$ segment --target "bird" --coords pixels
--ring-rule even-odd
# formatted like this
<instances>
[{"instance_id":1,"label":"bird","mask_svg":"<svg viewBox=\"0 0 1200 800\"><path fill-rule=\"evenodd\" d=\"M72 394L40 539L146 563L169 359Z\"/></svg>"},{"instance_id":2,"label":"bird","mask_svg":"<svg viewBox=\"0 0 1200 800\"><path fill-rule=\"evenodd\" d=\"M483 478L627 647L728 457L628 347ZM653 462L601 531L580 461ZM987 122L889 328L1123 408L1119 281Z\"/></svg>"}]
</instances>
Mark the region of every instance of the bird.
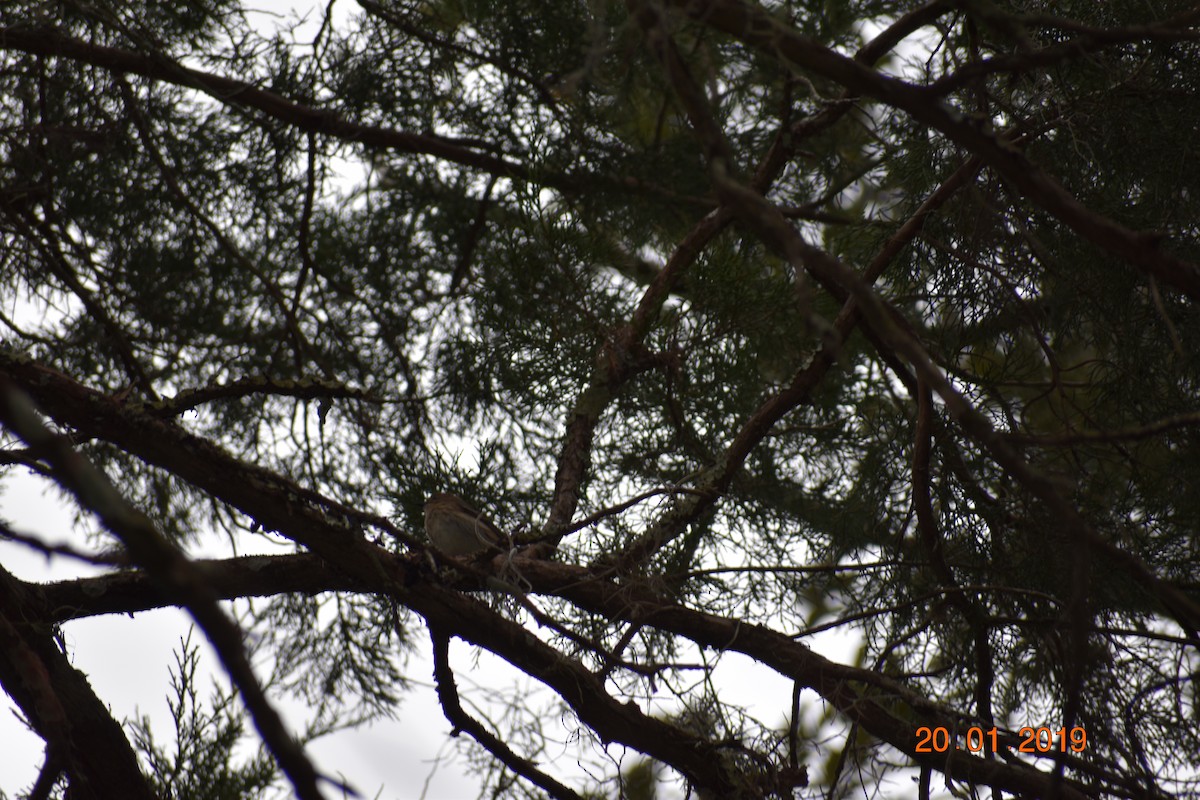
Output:
<instances>
[{"instance_id":1,"label":"bird","mask_svg":"<svg viewBox=\"0 0 1200 800\"><path fill-rule=\"evenodd\" d=\"M435 493L429 497L424 506L425 518L425 530L431 542L445 554L457 557L474 554L491 547L502 547L508 539L485 514L454 494L446 493Z\"/></svg>"}]
</instances>

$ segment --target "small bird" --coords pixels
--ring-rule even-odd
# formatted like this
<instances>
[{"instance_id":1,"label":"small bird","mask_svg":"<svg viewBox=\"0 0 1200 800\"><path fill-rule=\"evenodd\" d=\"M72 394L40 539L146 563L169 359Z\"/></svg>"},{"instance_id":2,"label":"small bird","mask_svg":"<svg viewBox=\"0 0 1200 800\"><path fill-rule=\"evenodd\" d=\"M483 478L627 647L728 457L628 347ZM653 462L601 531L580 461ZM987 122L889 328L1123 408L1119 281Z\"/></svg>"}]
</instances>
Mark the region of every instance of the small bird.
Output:
<instances>
[{"instance_id":1,"label":"small bird","mask_svg":"<svg viewBox=\"0 0 1200 800\"><path fill-rule=\"evenodd\" d=\"M424 504L425 518L425 530L432 543L445 554L457 557L477 553L490 546L503 547L507 539L485 514L455 495L447 493L435 493Z\"/></svg>"}]
</instances>

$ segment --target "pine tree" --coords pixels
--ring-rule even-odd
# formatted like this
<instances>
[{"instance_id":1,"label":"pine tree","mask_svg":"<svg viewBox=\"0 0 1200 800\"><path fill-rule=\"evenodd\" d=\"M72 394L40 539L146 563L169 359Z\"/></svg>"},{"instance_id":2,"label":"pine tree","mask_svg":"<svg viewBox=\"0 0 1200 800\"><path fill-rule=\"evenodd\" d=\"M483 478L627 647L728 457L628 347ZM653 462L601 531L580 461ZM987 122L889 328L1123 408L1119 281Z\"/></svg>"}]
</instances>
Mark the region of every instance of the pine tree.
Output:
<instances>
[{"instance_id":1,"label":"pine tree","mask_svg":"<svg viewBox=\"0 0 1200 800\"><path fill-rule=\"evenodd\" d=\"M313 736L399 712L406 691L433 691L490 796L655 797L673 785L698 797L966 796L990 786L994 797L1200 797L1195 672L1200 626L1200 355L1200 147L1200 17L1190 3L886 2L360 0L353 10L317 4L303 21L227 0L172 4L14 2L0 9L0 408L6 472L33 472L79 504L81 525L70 552L108 567L105 575L36 586L0 569L0 683L48 749L34 797L192 797L212 774L211 797L334 796L304 749ZM247 715L218 693L207 710L193 689L196 652L185 641L173 674L176 744L142 719L122 727L56 641L58 626L98 614L184 607L214 647ZM477 505L513 541L456 560L430 547L423 531L425 498L446 491ZM485 719L467 699L452 639L493 654L536 681L560 708L561 727L516 688ZM715 674L726 653L741 653L794 685L769 719L737 708ZM317 714L303 733L288 730L276 709L282 691L307 699ZM413 688L404 658L416 646L432 654L435 687ZM60 558L68 552L5 524L0 536ZM289 543L292 555L235 556L261 541ZM813 644L829 631L850 655L827 658ZM195 552L224 542L230 558L198 560ZM239 761L238 741L263 745L260 757ZM250 669L262 657L276 666L269 681Z\"/></svg>"}]
</instances>

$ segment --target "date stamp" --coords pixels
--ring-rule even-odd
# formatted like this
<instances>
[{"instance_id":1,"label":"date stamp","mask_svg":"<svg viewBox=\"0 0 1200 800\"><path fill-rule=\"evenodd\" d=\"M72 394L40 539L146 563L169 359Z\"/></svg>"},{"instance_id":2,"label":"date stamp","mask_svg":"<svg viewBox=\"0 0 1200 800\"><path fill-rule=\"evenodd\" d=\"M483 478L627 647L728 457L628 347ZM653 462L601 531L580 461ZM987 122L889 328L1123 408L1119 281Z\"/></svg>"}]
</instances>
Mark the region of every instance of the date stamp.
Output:
<instances>
[{"instance_id":1,"label":"date stamp","mask_svg":"<svg viewBox=\"0 0 1200 800\"><path fill-rule=\"evenodd\" d=\"M920 726L915 731L917 739L915 753L944 753L950 750L997 753L1001 751L1036 754L1046 754L1054 751L1080 753L1086 749L1087 740L1086 729L1079 727L1053 729L1049 727L1023 727L1018 730L1015 744L1010 734L1001 733L995 728L970 727L961 732L961 739L944 727Z\"/></svg>"}]
</instances>

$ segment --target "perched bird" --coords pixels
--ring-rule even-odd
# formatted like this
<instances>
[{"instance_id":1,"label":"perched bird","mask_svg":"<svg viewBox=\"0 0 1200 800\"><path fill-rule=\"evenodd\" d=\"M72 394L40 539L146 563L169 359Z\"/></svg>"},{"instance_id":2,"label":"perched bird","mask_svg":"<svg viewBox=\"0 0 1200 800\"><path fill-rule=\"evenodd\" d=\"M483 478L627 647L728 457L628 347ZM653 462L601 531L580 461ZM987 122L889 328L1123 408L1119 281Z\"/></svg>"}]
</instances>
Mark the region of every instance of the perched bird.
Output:
<instances>
[{"instance_id":1,"label":"perched bird","mask_svg":"<svg viewBox=\"0 0 1200 800\"><path fill-rule=\"evenodd\" d=\"M425 518L425 530L432 543L445 554L457 557L479 552L490 546L503 547L507 539L485 514L455 495L447 493L435 493L424 504Z\"/></svg>"}]
</instances>

